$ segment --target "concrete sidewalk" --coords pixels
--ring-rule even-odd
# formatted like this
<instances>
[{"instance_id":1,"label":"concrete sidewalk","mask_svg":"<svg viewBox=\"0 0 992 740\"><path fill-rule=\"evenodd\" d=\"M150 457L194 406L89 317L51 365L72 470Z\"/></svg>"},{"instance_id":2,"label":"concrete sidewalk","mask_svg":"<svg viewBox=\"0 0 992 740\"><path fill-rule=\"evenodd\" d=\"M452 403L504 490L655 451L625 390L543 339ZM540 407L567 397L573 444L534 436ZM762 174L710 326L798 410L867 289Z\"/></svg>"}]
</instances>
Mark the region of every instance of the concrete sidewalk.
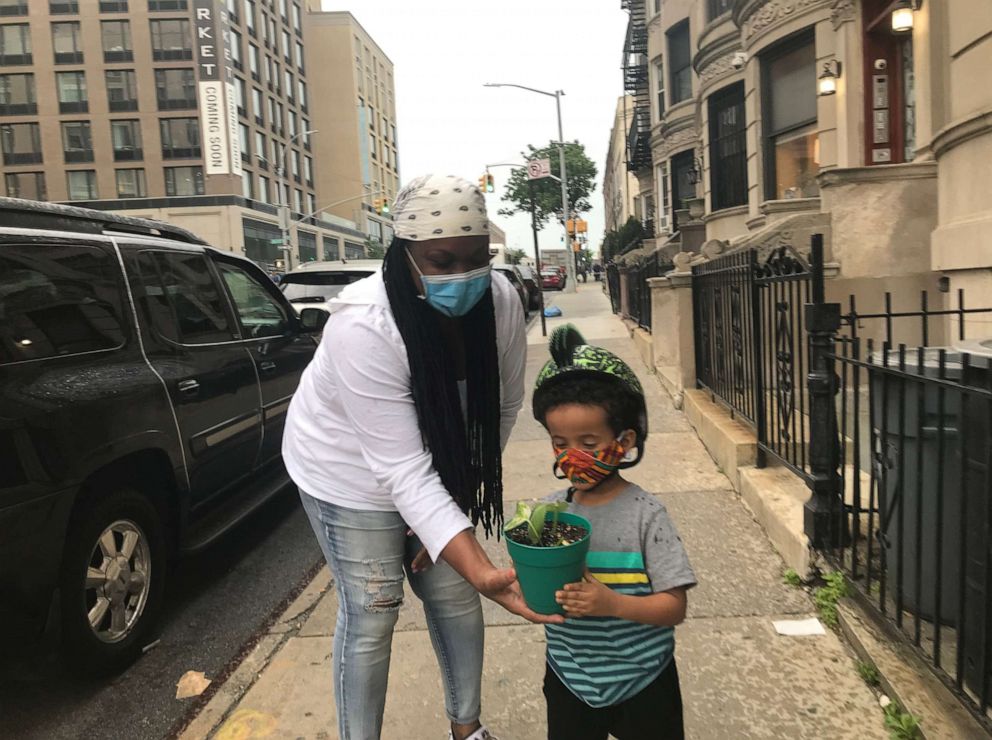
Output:
<instances>
[{"instance_id":1,"label":"concrete sidewalk","mask_svg":"<svg viewBox=\"0 0 992 740\"><path fill-rule=\"evenodd\" d=\"M777 636L771 621L815 615L807 593L782 584L783 564L660 384L649 378L624 324L613 315L599 284L589 283L573 295L554 296L565 316L548 322L549 330L568 320L576 324L589 341L618 353L641 375L648 397L650 432L645 459L628 477L660 498L677 524L701 584L689 593L689 618L676 632L688 738L887 738L877 699L857 675L853 655L833 632L813 637ZM270 631L189 726L182 738L337 738L330 665L336 601L326 569ZM487 627L482 720L504 740L537 740L546 736L542 690L544 629L527 623L483 600ZM444 738L447 732L439 674L418 600L408 591L394 638L392 663L383 738ZM561 486L551 475L551 452L545 431L531 418L529 394L504 458L507 510L512 510L516 499L538 497ZM538 321L529 332L528 376L531 380L548 357ZM490 540L485 546L496 563L509 563L503 544Z\"/></svg>"}]
</instances>

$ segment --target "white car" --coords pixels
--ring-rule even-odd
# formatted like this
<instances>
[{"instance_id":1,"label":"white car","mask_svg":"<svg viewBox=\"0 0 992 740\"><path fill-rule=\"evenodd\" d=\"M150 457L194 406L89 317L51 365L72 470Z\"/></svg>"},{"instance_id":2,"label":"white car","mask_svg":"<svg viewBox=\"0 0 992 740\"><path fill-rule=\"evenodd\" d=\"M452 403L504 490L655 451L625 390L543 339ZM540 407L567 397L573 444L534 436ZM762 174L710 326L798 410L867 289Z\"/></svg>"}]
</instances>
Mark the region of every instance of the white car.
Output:
<instances>
[{"instance_id":1,"label":"white car","mask_svg":"<svg viewBox=\"0 0 992 740\"><path fill-rule=\"evenodd\" d=\"M345 286L358 281L372 274L382 266L382 260L367 260L309 262L284 275L278 285L298 314L305 308L316 308L329 311L328 303L342 291Z\"/></svg>"}]
</instances>

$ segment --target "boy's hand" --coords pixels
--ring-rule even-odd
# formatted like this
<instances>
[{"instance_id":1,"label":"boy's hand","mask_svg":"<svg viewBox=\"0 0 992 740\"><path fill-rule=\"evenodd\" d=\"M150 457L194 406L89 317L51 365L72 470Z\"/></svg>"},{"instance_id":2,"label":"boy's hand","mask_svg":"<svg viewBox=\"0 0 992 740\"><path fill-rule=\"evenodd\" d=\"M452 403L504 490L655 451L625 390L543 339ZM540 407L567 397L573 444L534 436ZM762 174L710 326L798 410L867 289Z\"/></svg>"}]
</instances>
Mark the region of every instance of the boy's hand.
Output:
<instances>
[{"instance_id":1,"label":"boy's hand","mask_svg":"<svg viewBox=\"0 0 992 740\"><path fill-rule=\"evenodd\" d=\"M565 585L564 590L556 591L556 600L563 608L569 617L604 616L615 616L616 611L617 593L593 577L587 568L582 581Z\"/></svg>"}]
</instances>

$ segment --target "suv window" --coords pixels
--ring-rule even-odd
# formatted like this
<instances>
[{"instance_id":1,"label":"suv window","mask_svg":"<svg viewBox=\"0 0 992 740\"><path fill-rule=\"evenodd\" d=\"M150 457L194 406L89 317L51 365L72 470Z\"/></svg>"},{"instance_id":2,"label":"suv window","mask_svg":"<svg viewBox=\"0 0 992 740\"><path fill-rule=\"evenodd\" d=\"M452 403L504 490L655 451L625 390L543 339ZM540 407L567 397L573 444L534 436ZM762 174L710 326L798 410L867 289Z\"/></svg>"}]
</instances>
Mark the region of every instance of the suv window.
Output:
<instances>
[{"instance_id":1,"label":"suv window","mask_svg":"<svg viewBox=\"0 0 992 740\"><path fill-rule=\"evenodd\" d=\"M372 270L366 271L317 271L284 274L279 286L288 300L294 303L318 303L329 300L335 297L349 284L360 281L372 274Z\"/></svg>"},{"instance_id":2,"label":"suv window","mask_svg":"<svg viewBox=\"0 0 992 740\"><path fill-rule=\"evenodd\" d=\"M118 348L123 344L122 311L118 265L111 255L98 248L78 245L5 245L0 248L0 364Z\"/></svg>"},{"instance_id":3,"label":"suv window","mask_svg":"<svg viewBox=\"0 0 992 740\"><path fill-rule=\"evenodd\" d=\"M205 344L230 341L238 336L233 330L220 292L205 257L199 254L172 253L148 251L139 255L138 262L147 303L156 331L166 339L185 344Z\"/></svg>"},{"instance_id":4,"label":"suv window","mask_svg":"<svg viewBox=\"0 0 992 740\"><path fill-rule=\"evenodd\" d=\"M238 314L247 337L256 338L262 337L281 336L290 330L290 322L283 307L270 292L244 269L238 266L219 262L218 266L233 299Z\"/></svg>"}]
</instances>

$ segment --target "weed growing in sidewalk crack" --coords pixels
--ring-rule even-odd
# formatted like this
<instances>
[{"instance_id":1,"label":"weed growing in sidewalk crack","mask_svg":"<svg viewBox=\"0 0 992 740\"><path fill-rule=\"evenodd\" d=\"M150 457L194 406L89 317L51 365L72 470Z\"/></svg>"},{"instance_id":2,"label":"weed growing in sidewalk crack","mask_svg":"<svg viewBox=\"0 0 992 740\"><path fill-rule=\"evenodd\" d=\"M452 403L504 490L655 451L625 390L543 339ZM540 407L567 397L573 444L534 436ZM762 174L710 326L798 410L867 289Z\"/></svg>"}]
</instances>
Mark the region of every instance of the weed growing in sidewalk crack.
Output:
<instances>
[{"instance_id":1,"label":"weed growing in sidewalk crack","mask_svg":"<svg viewBox=\"0 0 992 740\"><path fill-rule=\"evenodd\" d=\"M869 686L875 688L880 685L880 676L878 670L874 664L866 661L858 660L856 663L857 672L864 682Z\"/></svg>"},{"instance_id":2,"label":"weed growing in sidewalk crack","mask_svg":"<svg viewBox=\"0 0 992 740\"><path fill-rule=\"evenodd\" d=\"M889 733L891 740L917 740L923 737L919 724L919 719L906 711L895 701L891 701L883 710L885 715L884 724Z\"/></svg>"},{"instance_id":3,"label":"weed growing in sidewalk crack","mask_svg":"<svg viewBox=\"0 0 992 740\"><path fill-rule=\"evenodd\" d=\"M848 594L847 585L843 573L839 571L834 571L823 576L824 584L814 589L813 593L815 605L822 621L831 627L836 627L838 623L837 603L840 599Z\"/></svg>"},{"instance_id":4,"label":"weed growing in sidewalk crack","mask_svg":"<svg viewBox=\"0 0 992 740\"><path fill-rule=\"evenodd\" d=\"M787 585L792 586L797 588L802 586L802 579L794 569L790 568L783 573L783 582Z\"/></svg>"}]
</instances>

